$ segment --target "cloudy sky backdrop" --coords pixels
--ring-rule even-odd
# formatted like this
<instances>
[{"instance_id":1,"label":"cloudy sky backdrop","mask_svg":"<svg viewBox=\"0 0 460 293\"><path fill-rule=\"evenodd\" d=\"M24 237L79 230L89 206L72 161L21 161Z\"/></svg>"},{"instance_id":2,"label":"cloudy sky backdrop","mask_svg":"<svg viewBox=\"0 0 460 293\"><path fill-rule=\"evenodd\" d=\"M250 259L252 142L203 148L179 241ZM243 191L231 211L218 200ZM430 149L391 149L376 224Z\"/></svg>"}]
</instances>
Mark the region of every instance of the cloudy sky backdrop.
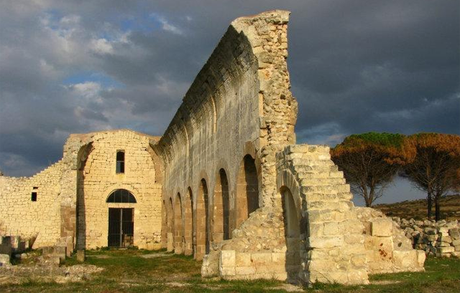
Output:
<instances>
[{"instance_id":1,"label":"cloudy sky backdrop","mask_svg":"<svg viewBox=\"0 0 460 293\"><path fill-rule=\"evenodd\" d=\"M70 133L83 133L107 129L128 128L155 135L162 135L186 91L233 19L271 9L286 9L292 11L289 29L289 66L293 92L299 103L299 116L296 130L299 142L334 145L350 134L372 131L383 131L409 134L422 131L460 134L460 6L457 0L392 0L383 1L361 0L333 1L324 0L244 1L189 0L145 1L103 0L96 1L24 0L0 0L0 170L11 176L30 176L61 158L63 144Z\"/></svg>"}]
</instances>

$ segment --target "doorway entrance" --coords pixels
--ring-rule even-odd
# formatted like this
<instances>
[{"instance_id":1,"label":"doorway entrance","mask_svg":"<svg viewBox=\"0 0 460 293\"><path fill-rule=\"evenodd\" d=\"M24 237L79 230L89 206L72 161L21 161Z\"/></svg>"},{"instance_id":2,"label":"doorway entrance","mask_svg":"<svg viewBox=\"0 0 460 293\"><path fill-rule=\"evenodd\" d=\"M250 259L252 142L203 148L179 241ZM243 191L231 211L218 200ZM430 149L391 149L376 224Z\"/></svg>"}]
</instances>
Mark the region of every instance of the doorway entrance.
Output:
<instances>
[{"instance_id":1,"label":"doorway entrance","mask_svg":"<svg viewBox=\"0 0 460 293\"><path fill-rule=\"evenodd\" d=\"M108 247L126 247L133 246L134 242L133 234L134 228L134 217L133 219L134 212L134 208L109 208L109 220L108 243Z\"/></svg>"}]
</instances>

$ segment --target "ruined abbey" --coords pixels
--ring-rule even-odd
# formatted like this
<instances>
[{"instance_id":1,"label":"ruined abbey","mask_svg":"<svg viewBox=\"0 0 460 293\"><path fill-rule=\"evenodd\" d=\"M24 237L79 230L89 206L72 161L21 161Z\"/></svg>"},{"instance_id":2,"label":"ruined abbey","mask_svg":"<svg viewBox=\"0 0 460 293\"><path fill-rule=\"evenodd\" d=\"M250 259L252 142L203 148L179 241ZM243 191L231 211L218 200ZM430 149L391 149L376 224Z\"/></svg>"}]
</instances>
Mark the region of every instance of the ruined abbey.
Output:
<instances>
[{"instance_id":1,"label":"ruined abbey","mask_svg":"<svg viewBox=\"0 0 460 293\"><path fill-rule=\"evenodd\" d=\"M64 146L62 159L30 178L0 177L0 235L14 235L34 239L33 247L65 246L68 254L76 251L101 247L119 247L134 246L147 249L165 248L173 253L191 255L202 262L202 277L219 276L226 279L241 279L272 278L304 283L323 282L350 284L367 284L369 274L378 273L423 270L425 253L412 249L411 243L395 223L374 209L354 207L349 187L340 170L331 162L328 146L297 144L294 129L297 117L297 103L291 92L286 60L288 53L287 33L289 12L277 10L237 19L233 21L186 94L180 107L162 137L156 137L127 130L117 130L71 135Z\"/></svg>"}]
</instances>

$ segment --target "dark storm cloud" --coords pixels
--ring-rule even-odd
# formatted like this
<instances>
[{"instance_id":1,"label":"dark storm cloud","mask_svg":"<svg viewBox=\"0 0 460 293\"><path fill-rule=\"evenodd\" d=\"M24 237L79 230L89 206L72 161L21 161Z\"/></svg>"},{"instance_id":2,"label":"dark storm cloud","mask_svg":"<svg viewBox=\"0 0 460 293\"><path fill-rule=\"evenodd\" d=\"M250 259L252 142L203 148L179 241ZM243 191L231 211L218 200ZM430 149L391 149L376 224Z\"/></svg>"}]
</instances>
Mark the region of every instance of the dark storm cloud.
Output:
<instances>
[{"instance_id":1,"label":"dark storm cloud","mask_svg":"<svg viewBox=\"0 0 460 293\"><path fill-rule=\"evenodd\" d=\"M273 1L124 1L120 0L82 1L35 0L31 1L0 1L0 168L8 175L30 175L62 156L62 144L70 133L95 131L112 128L128 128L161 136L178 107L185 92L233 19L271 9L286 9L292 11L289 29L289 66L293 92L299 103L299 115L296 131L300 142L335 144L348 134L369 131L381 131L410 133L424 131L460 133L459 54L460 49L459 6L455 0L393 1Z\"/></svg>"}]
</instances>

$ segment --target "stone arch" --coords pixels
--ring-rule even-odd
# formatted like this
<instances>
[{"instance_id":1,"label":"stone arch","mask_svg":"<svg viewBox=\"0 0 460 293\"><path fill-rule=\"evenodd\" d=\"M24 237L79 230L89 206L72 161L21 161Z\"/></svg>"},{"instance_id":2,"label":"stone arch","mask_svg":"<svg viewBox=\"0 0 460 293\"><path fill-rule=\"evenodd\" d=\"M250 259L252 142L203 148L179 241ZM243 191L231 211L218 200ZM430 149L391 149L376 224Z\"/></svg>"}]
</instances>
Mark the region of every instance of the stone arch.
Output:
<instances>
[{"instance_id":1,"label":"stone arch","mask_svg":"<svg viewBox=\"0 0 460 293\"><path fill-rule=\"evenodd\" d=\"M167 200L163 199L162 204L162 221L161 240L161 246L162 248L166 248L167 246L167 210L166 201Z\"/></svg>"},{"instance_id":2,"label":"stone arch","mask_svg":"<svg viewBox=\"0 0 460 293\"><path fill-rule=\"evenodd\" d=\"M205 254L209 253L210 247L210 235L209 231L210 226L209 215L209 196L207 184L205 179L201 179L199 186L196 204L196 232L195 259L200 260L204 257Z\"/></svg>"},{"instance_id":3,"label":"stone arch","mask_svg":"<svg viewBox=\"0 0 460 293\"><path fill-rule=\"evenodd\" d=\"M245 155L241 163L237 178L236 199L235 209L236 211L236 228L238 228L249 216L254 211L259 208L259 183L258 174L254 158L250 155Z\"/></svg>"},{"instance_id":4,"label":"stone arch","mask_svg":"<svg viewBox=\"0 0 460 293\"><path fill-rule=\"evenodd\" d=\"M186 196L184 196L183 205L185 206L183 207L184 213L184 253L185 255L189 255L193 254L193 230L194 232L193 223L193 195L192 191L190 187L188 187Z\"/></svg>"},{"instance_id":5,"label":"stone arch","mask_svg":"<svg viewBox=\"0 0 460 293\"><path fill-rule=\"evenodd\" d=\"M217 109L216 102L214 96L212 96L211 94L210 99L212 105L213 115L213 125L212 129L214 134L217 130L217 118L218 118L217 114Z\"/></svg>"},{"instance_id":6,"label":"stone arch","mask_svg":"<svg viewBox=\"0 0 460 293\"><path fill-rule=\"evenodd\" d=\"M222 242L220 241L230 239L230 204L229 187L227 173L222 167L216 175L216 182L214 192L213 204L214 208L213 210L212 235L212 242L215 243Z\"/></svg>"},{"instance_id":7,"label":"stone arch","mask_svg":"<svg viewBox=\"0 0 460 293\"><path fill-rule=\"evenodd\" d=\"M280 190L283 188L288 188L291 193L298 219L302 222L302 211L301 213L302 203L301 201L299 185L294 175L289 170L285 170L281 172L278 172L277 177L277 189ZM305 233L305 228L302 224L300 233ZM282 198L282 193L280 195Z\"/></svg>"},{"instance_id":8,"label":"stone arch","mask_svg":"<svg viewBox=\"0 0 460 293\"><path fill-rule=\"evenodd\" d=\"M163 161L157 153L157 152L154 147L154 145L158 142L154 141L150 141L149 143L149 147L147 150L149 153L151 157L154 166L155 174L154 182L157 183L162 184L163 182Z\"/></svg>"},{"instance_id":9,"label":"stone arch","mask_svg":"<svg viewBox=\"0 0 460 293\"><path fill-rule=\"evenodd\" d=\"M285 237L287 250L285 256L286 256L285 265L287 276L287 280L290 282L297 282L299 277L299 273L301 269L300 246L300 221L298 215L298 209L296 206L293 195L288 187L282 186L280 190L282 201Z\"/></svg>"},{"instance_id":10,"label":"stone arch","mask_svg":"<svg viewBox=\"0 0 460 293\"><path fill-rule=\"evenodd\" d=\"M171 252L172 251L174 250L173 235L173 201L171 197L169 197L167 208L167 251Z\"/></svg>"},{"instance_id":11,"label":"stone arch","mask_svg":"<svg viewBox=\"0 0 460 293\"><path fill-rule=\"evenodd\" d=\"M179 254L183 253L183 216L182 208L181 197L180 193L177 193L174 203L174 253Z\"/></svg>"}]
</instances>

